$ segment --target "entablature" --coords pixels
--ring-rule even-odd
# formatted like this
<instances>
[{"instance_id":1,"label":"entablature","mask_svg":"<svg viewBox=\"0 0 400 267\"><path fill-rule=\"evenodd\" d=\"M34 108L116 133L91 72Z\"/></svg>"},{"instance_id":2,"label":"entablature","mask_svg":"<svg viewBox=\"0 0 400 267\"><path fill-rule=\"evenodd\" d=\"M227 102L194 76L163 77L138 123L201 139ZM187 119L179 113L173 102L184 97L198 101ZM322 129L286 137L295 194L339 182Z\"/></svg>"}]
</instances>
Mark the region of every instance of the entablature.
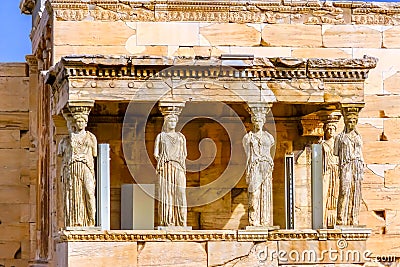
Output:
<instances>
[{"instance_id":1,"label":"entablature","mask_svg":"<svg viewBox=\"0 0 400 267\"><path fill-rule=\"evenodd\" d=\"M369 70L375 67L377 63L377 58L366 57L358 59L335 59L269 58L255 58L250 55L222 55L221 57L199 58L169 57L125 57L89 56L72 56L63 58L57 65L50 70L47 76L47 83L52 85L57 114L67 101L72 100L147 101L165 95L170 98L185 101L220 101L233 102L252 101L298 103L362 103L364 95L364 82L368 75Z\"/></svg>"}]
</instances>

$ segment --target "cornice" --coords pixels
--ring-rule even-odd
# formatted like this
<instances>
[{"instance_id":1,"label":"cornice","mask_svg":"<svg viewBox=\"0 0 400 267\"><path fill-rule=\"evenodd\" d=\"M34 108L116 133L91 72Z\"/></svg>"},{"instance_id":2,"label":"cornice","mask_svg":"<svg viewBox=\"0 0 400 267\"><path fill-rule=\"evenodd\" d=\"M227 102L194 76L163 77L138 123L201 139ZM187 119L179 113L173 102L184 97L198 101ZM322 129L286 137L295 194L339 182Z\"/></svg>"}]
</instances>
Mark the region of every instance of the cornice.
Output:
<instances>
[{"instance_id":1,"label":"cornice","mask_svg":"<svg viewBox=\"0 0 400 267\"><path fill-rule=\"evenodd\" d=\"M134 242L172 241L200 242L209 241L259 241L298 240L318 240L322 241L327 240L366 240L371 234L371 229L361 229L339 230L335 229L329 230L283 230L261 231L231 230L202 230L180 231L148 230L150 231L140 230L135 230L95 231L59 231L58 241L62 242L83 242L87 241L106 242Z\"/></svg>"},{"instance_id":2,"label":"cornice","mask_svg":"<svg viewBox=\"0 0 400 267\"><path fill-rule=\"evenodd\" d=\"M290 58L255 58L251 56L247 58L239 57L235 59L233 55L211 58L152 57L135 57L79 56L65 57L54 67L48 73L47 82L52 85L57 79L59 84L64 78L79 78L120 79L139 80L156 79L170 77L183 79L192 78L213 78L233 80L247 79L268 81L275 80L316 79L331 82L363 82L368 76L369 70L375 68L377 62L376 58L364 56L364 58L352 59L312 59ZM174 67L173 72L169 67Z\"/></svg>"},{"instance_id":3,"label":"cornice","mask_svg":"<svg viewBox=\"0 0 400 267\"><path fill-rule=\"evenodd\" d=\"M288 1L236 1L213 0L191 1L171 1L167 0L159 1L140 1L94 0L83 2L79 0L51 0L49 4L54 12L56 18L60 20L77 21L88 19L104 21L173 21L223 22L250 23L291 24L365 24L400 25L400 4L394 3L335 2L303 1L296 2Z\"/></svg>"}]
</instances>

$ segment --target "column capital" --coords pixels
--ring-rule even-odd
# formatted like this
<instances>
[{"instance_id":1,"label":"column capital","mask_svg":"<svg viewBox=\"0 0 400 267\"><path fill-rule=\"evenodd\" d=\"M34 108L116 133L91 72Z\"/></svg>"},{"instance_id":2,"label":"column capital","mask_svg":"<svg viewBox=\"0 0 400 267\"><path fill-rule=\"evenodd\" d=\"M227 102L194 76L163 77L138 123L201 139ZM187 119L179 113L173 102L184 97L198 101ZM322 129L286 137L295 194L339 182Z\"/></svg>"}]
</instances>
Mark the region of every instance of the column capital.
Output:
<instances>
[{"instance_id":1,"label":"column capital","mask_svg":"<svg viewBox=\"0 0 400 267\"><path fill-rule=\"evenodd\" d=\"M94 105L95 101L93 100L69 100L67 103L66 107L71 114L73 116L79 114L88 116L91 110ZM64 114L65 107L63 110L63 116Z\"/></svg>"},{"instance_id":2,"label":"column capital","mask_svg":"<svg viewBox=\"0 0 400 267\"><path fill-rule=\"evenodd\" d=\"M180 114L182 110L185 105L185 102L179 101L159 101L159 109L161 112L163 116L170 115L180 115Z\"/></svg>"},{"instance_id":3,"label":"column capital","mask_svg":"<svg viewBox=\"0 0 400 267\"><path fill-rule=\"evenodd\" d=\"M342 115L340 112L340 110L322 110L318 112L318 115L320 119L324 124L335 123L335 124L338 123Z\"/></svg>"},{"instance_id":4,"label":"column capital","mask_svg":"<svg viewBox=\"0 0 400 267\"><path fill-rule=\"evenodd\" d=\"M341 112L345 118L349 116L354 116L358 117L358 115L361 110L365 105L364 103L343 103L340 105L341 111Z\"/></svg>"},{"instance_id":5,"label":"column capital","mask_svg":"<svg viewBox=\"0 0 400 267\"><path fill-rule=\"evenodd\" d=\"M264 115L264 116L269 113L273 104L274 103L266 102L248 102L247 105L247 110L250 114L252 116L257 116Z\"/></svg>"}]
</instances>

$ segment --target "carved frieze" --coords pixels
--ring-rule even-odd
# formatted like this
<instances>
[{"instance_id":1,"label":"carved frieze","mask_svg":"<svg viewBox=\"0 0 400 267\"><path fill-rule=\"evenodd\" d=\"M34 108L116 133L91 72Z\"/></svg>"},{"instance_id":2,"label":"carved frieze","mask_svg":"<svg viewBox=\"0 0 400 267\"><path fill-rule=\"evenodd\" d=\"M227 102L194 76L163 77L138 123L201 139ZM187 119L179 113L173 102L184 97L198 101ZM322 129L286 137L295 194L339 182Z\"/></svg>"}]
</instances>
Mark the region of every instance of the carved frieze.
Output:
<instances>
[{"instance_id":1,"label":"carved frieze","mask_svg":"<svg viewBox=\"0 0 400 267\"><path fill-rule=\"evenodd\" d=\"M75 0L53 0L49 5L58 20L78 21L88 19L107 21L188 21L211 22L228 22L243 23L296 24L300 23L309 24L366 24L399 25L400 5L350 2L302 2L298 3L289 1L282 4L281 1L254 1L248 2L238 1L179 1L173 2L164 0L155 2L144 1L98 1L87 3ZM21 10L25 13L32 13L31 0L25 0L21 6Z\"/></svg>"},{"instance_id":2,"label":"carved frieze","mask_svg":"<svg viewBox=\"0 0 400 267\"><path fill-rule=\"evenodd\" d=\"M77 242L86 241L109 242L135 242L140 241L144 242L163 241L186 241L193 242L216 241L236 241L243 242L276 240L362 240L366 240L371 235L371 230L365 229L361 231L358 229L349 232L335 229L329 230L326 229L322 230L285 230L261 231L229 230L197 230L181 232L177 231L149 230L148 231L142 230L120 231L121 230L109 231L63 231L59 232L59 241L64 242Z\"/></svg>"}]
</instances>

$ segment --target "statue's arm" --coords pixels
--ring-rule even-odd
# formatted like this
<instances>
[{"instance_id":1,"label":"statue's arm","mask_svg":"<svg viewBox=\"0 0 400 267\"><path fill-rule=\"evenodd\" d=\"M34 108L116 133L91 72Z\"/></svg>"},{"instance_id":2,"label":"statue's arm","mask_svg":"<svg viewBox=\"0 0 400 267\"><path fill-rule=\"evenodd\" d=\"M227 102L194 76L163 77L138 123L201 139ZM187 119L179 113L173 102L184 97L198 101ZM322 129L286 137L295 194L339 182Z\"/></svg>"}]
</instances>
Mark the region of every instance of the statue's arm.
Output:
<instances>
[{"instance_id":1,"label":"statue's arm","mask_svg":"<svg viewBox=\"0 0 400 267\"><path fill-rule=\"evenodd\" d=\"M97 157L97 140L94 134L90 133L91 134L92 142L92 155L93 157Z\"/></svg>"},{"instance_id":2,"label":"statue's arm","mask_svg":"<svg viewBox=\"0 0 400 267\"><path fill-rule=\"evenodd\" d=\"M158 134L155 140L154 149L154 154L153 154L156 160L158 161L159 155L159 151L160 135L162 134Z\"/></svg>"},{"instance_id":3,"label":"statue's arm","mask_svg":"<svg viewBox=\"0 0 400 267\"><path fill-rule=\"evenodd\" d=\"M249 133L245 134L245 135L242 140L243 147L245 151L245 152L247 159L249 155L250 143Z\"/></svg>"},{"instance_id":4,"label":"statue's arm","mask_svg":"<svg viewBox=\"0 0 400 267\"><path fill-rule=\"evenodd\" d=\"M182 137L183 141L182 143L183 145L183 149L182 147L183 151L183 155L186 160L187 155L187 151L186 140L185 136L181 133L180 133Z\"/></svg>"}]
</instances>

